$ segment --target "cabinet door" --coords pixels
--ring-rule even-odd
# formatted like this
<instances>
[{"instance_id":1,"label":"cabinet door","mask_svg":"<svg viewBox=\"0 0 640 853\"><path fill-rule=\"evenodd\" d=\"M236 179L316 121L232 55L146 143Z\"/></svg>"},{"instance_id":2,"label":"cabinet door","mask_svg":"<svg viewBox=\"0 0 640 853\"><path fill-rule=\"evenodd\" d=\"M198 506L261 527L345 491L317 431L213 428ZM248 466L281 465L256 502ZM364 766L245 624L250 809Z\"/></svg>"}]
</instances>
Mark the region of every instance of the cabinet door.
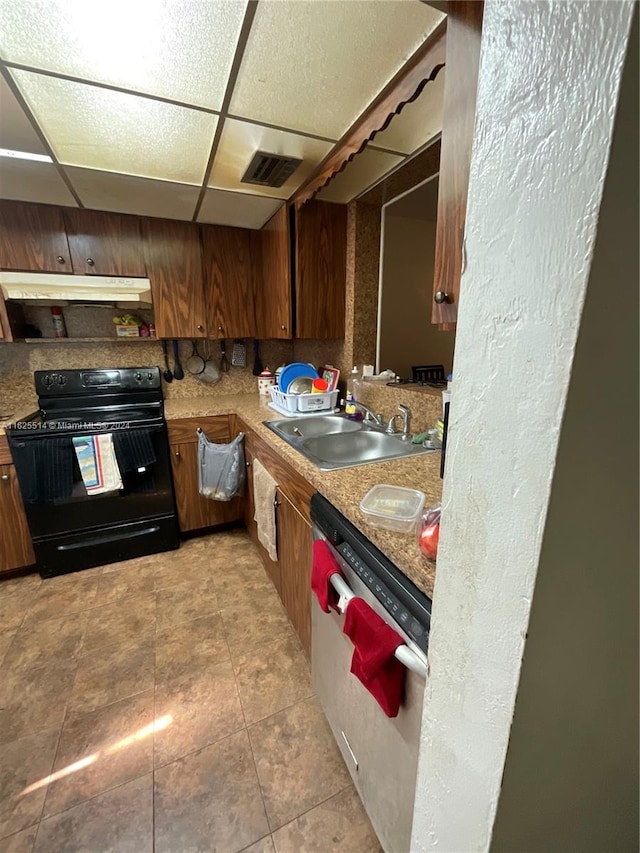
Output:
<instances>
[{"instance_id":1,"label":"cabinet door","mask_svg":"<svg viewBox=\"0 0 640 853\"><path fill-rule=\"evenodd\" d=\"M245 456L247 468L247 476L245 493L244 516L245 525L261 557L263 565L280 596L282 596L281 587L281 571L280 560L272 561L267 551L258 540L257 525L254 516L255 507L253 493L253 464L254 456L245 443Z\"/></svg>"},{"instance_id":2,"label":"cabinet door","mask_svg":"<svg viewBox=\"0 0 640 853\"><path fill-rule=\"evenodd\" d=\"M445 81L439 181L433 294L432 323L451 324L456 322L461 276L463 268L463 244L466 214L468 184L474 127L483 11L483 3L475 0L452 0L447 5L446 77Z\"/></svg>"},{"instance_id":3,"label":"cabinet door","mask_svg":"<svg viewBox=\"0 0 640 853\"><path fill-rule=\"evenodd\" d=\"M296 338L344 338L345 332L346 256L347 234L347 209L345 205L314 201L309 201L296 211L295 258L296 324Z\"/></svg>"},{"instance_id":4,"label":"cabinet door","mask_svg":"<svg viewBox=\"0 0 640 853\"><path fill-rule=\"evenodd\" d=\"M35 561L32 544L21 496L17 475L13 465L0 465L0 572L32 565Z\"/></svg>"},{"instance_id":5,"label":"cabinet door","mask_svg":"<svg viewBox=\"0 0 640 853\"><path fill-rule=\"evenodd\" d=\"M62 272L73 273L66 232L61 208L3 200L0 204L0 268L7 270L26 271Z\"/></svg>"},{"instance_id":6,"label":"cabinet door","mask_svg":"<svg viewBox=\"0 0 640 853\"><path fill-rule=\"evenodd\" d=\"M292 338L291 248L288 207L285 203L280 209L254 236L256 253L259 259L258 274L255 293L256 336L261 339Z\"/></svg>"},{"instance_id":7,"label":"cabinet door","mask_svg":"<svg viewBox=\"0 0 640 853\"><path fill-rule=\"evenodd\" d=\"M173 476L180 530L184 532L237 521L242 517L242 505L240 497L228 502L213 501L200 495L198 488L198 444L194 442L181 444L171 444L171 452Z\"/></svg>"},{"instance_id":8,"label":"cabinet door","mask_svg":"<svg viewBox=\"0 0 640 853\"><path fill-rule=\"evenodd\" d=\"M204 224L201 228L205 277L205 299L207 307L207 327L210 338L239 338L254 337L256 333L254 298L255 263L252 248L252 232L245 229Z\"/></svg>"},{"instance_id":9,"label":"cabinet door","mask_svg":"<svg viewBox=\"0 0 640 853\"><path fill-rule=\"evenodd\" d=\"M281 568L281 598L290 619L309 658L311 653L311 588L310 584L312 553L312 534L311 527L286 496L278 488L277 492L278 498L277 516L278 528L278 551Z\"/></svg>"},{"instance_id":10,"label":"cabinet door","mask_svg":"<svg viewBox=\"0 0 640 853\"><path fill-rule=\"evenodd\" d=\"M143 277L146 273L140 230L139 218L122 214L82 210L67 208L64 212L70 251L75 274L118 276Z\"/></svg>"},{"instance_id":11,"label":"cabinet door","mask_svg":"<svg viewBox=\"0 0 640 853\"><path fill-rule=\"evenodd\" d=\"M142 220L142 230L147 272L151 282L155 322L158 338L206 338L206 324L201 249L199 227L192 223L147 218Z\"/></svg>"},{"instance_id":12,"label":"cabinet door","mask_svg":"<svg viewBox=\"0 0 640 853\"><path fill-rule=\"evenodd\" d=\"M13 340L13 335L12 333L6 306L1 290L0 292L0 341L5 342L9 342Z\"/></svg>"}]
</instances>

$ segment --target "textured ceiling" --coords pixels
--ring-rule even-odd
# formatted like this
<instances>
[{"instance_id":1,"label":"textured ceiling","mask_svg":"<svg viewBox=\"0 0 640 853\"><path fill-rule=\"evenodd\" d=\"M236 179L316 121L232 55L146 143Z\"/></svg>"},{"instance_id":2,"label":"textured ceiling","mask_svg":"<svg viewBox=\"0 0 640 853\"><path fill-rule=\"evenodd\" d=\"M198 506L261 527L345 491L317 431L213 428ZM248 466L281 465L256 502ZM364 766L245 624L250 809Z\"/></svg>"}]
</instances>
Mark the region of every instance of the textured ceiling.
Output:
<instances>
[{"instance_id":1,"label":"textured ceiling","mask_svg":"<svg viewBox=\"0 0 640 853\"><path fill-rule=\"evenodd\" d=\"M0 6L0 148L52 156L53 164L0 157L0 197L259 228L296 190L445 16L417 0L261 0L256 4L241 0L111 0L101 3L78 0L5 0ZM441 129L443 72L320 193L327 200L345 202L358 195L432 139ZM242 183L242 177L256 150L300 158L303 162L281 188L272 188Z\"/></svg>"}]
</instances>

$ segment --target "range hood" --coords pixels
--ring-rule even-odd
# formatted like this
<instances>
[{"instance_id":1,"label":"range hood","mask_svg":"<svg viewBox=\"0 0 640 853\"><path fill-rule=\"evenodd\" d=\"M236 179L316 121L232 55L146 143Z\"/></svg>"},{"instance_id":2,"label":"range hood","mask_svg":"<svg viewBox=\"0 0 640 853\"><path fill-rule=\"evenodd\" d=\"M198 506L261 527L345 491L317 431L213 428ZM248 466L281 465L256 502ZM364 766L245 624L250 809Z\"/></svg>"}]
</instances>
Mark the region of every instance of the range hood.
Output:
<instances>
[{"instance_id":1,"label":"range hood","mask_svg":"<svg viewBox=\"0 0 640 853\"><path fill-rule=\"evenodd\" d=\"M0 289L6 299L23 302L43 301L119 302L152 303L149 278L135 278L57 274L0 272Z\"/></svg>"}]
</instances>

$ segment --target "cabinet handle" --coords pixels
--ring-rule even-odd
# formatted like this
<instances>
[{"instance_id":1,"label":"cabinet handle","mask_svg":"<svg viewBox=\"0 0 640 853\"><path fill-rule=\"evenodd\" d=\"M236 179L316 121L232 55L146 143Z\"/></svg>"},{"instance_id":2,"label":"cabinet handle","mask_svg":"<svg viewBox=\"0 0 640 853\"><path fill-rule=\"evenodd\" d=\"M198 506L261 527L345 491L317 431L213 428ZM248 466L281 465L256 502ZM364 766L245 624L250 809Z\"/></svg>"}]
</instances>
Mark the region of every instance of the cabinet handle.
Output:
<instances>
[{"instance_id":1,"label":"cabinet handle","mask_svg":"<svg viewBox=\"0 0 640 853\"><path fill-rule=\"evenodd\" d=\"M250 461L246 461L245 464L247 468L251 467L251 463Z\"/></svg>"},{"instance_id":2,"label":"cabinet handle","mask_svg":"<svg viewBox=\"0 0 640 853\"><path fill-rule=\"evenodd\" d=\"M197 327L198 330L201 331L203 330L203 326L202 324L198 324Z\"/></svg>"},{"instance_id":3,"label":"cabinet handle","mask_svg":"<svg viewBox=\"0 0 640 853\"><path fill-rule=\"evenodd\" d=\"M281 504L281 501L277 500L274 500L274 507L278 508Z\"/></svg>"},{"instance_id":4,"label":"cabinet handle","mask_svg":"<svg viewBox=\"0 0 640 853\"><path fill-rule=\"evenodd\" d=\"M9 479L9 475L7 474L2 474L0 479L3 481L8 481Z\"/></svg>"},{"instance_id":5,"label":"cabinet handle","mask_svg":"<svg viewBox=\"0 0 640 853\"><path fill-rule=\"evenodd\" d=\"M94 259L90 258L87 258L86 262L88 263L86 264L92 267L96 264L95 263Z\"/></svg>"},{"instance_id":6,"label":"cabinet handle","mask_svg":"<svg viewBox=\"0 0 640 853\"><path fill-rule=\"evenodd\" d=\"M281 325L281 330L285 331L287 330L287 326L285 325Z\"/></svg>"},{"instance_id":7,"label":"cabinet handle","mask_svg":"<svg viewBox=\"0 0 640 853\"><path fill-rule=\"evenodd\" d=\"M60 255L58 255L56 259L59 264L65 264L65 262L66 262L64 257Z\"/></svg>"},{"instance_id":8,"label":"cabinet handle","mask_svg":"<svg viewBox=\"0 0 640 853\"><path fill-rule=\"evenodd\" d=\"M222 333L224 332L224 330L222 326L218 326L218 331Z\"/></svg>"},{"instance_id":9,"label":"cabinet handle","mask_svg":"<svg viewBox=\"0 0 640 853\"><path fill-rule=\"evenodd\" d=\"M437 291L434 296L434 301L438 304L448 303L450 301L449 296L446 292L441 291Z\"/></svg>"},{"instance_id":10,"label":"cabinet handle","mask_svg":"<svg viewBox=\"0 0 640 853\"><path fill-rule=\"evenodd\" d=\"M174 453L175 456L179 458L180 456L181 455L179 450L176 450Z\"/></svg>"}]
</instances>

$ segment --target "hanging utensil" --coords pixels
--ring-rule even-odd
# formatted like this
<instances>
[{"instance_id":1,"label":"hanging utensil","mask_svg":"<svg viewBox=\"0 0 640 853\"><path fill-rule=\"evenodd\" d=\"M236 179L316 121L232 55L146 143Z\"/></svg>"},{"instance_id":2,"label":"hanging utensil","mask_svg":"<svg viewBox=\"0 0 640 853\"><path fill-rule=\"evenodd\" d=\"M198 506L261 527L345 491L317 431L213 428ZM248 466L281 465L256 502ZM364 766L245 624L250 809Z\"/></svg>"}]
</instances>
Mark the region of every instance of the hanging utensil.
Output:
<instances>
[{"instance_id":1,"label":"hanging utensil","mask_svg":"<svg viewBox=\"0 0 640 853\"><path fill-rule=\"evenodd\" d=\"M208 339L206 342L206 349L204 350L205 358L205 367L202 373L197 375L198 380L208 384L215 384L220 380L221 374L219 367L211 358L210 345Z\"/></svg>"},{"instance_id":2,"label":"hanging utensil","mask_svg":"<svg viewBox=\"0 0 640 853\"><path fill-rule=\"evenodd\" d=\"M259 342L256 338L253 345L254 353L254 363L253 367L252 372L254 376L258 376L262 373L264 368L262 363L260 359L259 350Z\"/></svg>"},{"instance_id":3,"label":"hanging utensil","mask_svg":"<svg viewBox=\"0 0 640 853\"><path fill-rule=\"evenodd\" d=\"M179 381L184 378L184 371L180 362L179 353L179 346L177 340L173 340L172 345L173 343L174 367L173 374L175 379Z\"/></svg>"},{"instance_id":4,"label":"hanging utensil","mask_svg":"<svg viewBox=\"0 0 640 853\"><path fill-rule=\"evenodd\" d=\"M245 344L242 340L236 339L233 343L232 355L231 362L232 366L242 367L246 367L246 348Z\"/></svg>"},{"instance_id":5,"label":"hanging utensil","mask_svg":"<svg viewBox=\"0 0 640 853\"><path fill-rule=\"evenodd\" d=\"M223 338L220 343L221 349L221 353L220 370L224 373L228 373L230 365L229 364L226 353L226 342Z\"/></svg>"},{"instance_id":6,"label":"hanging utensil","mask_svg":"<svg viewBox=\"0 0 640 853\"><path fill-rule=\"evenodd\" d=\"M168 344L167 340L163 340L162 342L164 358L165 368L163 372L163 378L167 384L173 382L173 375L169 367L168 352Z\"/></svg>"},{"instance_id":7,"label":"hanging utensil","mask_svg":"<svg viewBox=\"0 0 640 853\"><path fill-rule=\"evenodd\" d=\"M197 340L192 340L192 352L186 362L186 368L189 373L196 376L202 373L205 368L205 359L198 353Z\"/></svg>"}]
</instances>

